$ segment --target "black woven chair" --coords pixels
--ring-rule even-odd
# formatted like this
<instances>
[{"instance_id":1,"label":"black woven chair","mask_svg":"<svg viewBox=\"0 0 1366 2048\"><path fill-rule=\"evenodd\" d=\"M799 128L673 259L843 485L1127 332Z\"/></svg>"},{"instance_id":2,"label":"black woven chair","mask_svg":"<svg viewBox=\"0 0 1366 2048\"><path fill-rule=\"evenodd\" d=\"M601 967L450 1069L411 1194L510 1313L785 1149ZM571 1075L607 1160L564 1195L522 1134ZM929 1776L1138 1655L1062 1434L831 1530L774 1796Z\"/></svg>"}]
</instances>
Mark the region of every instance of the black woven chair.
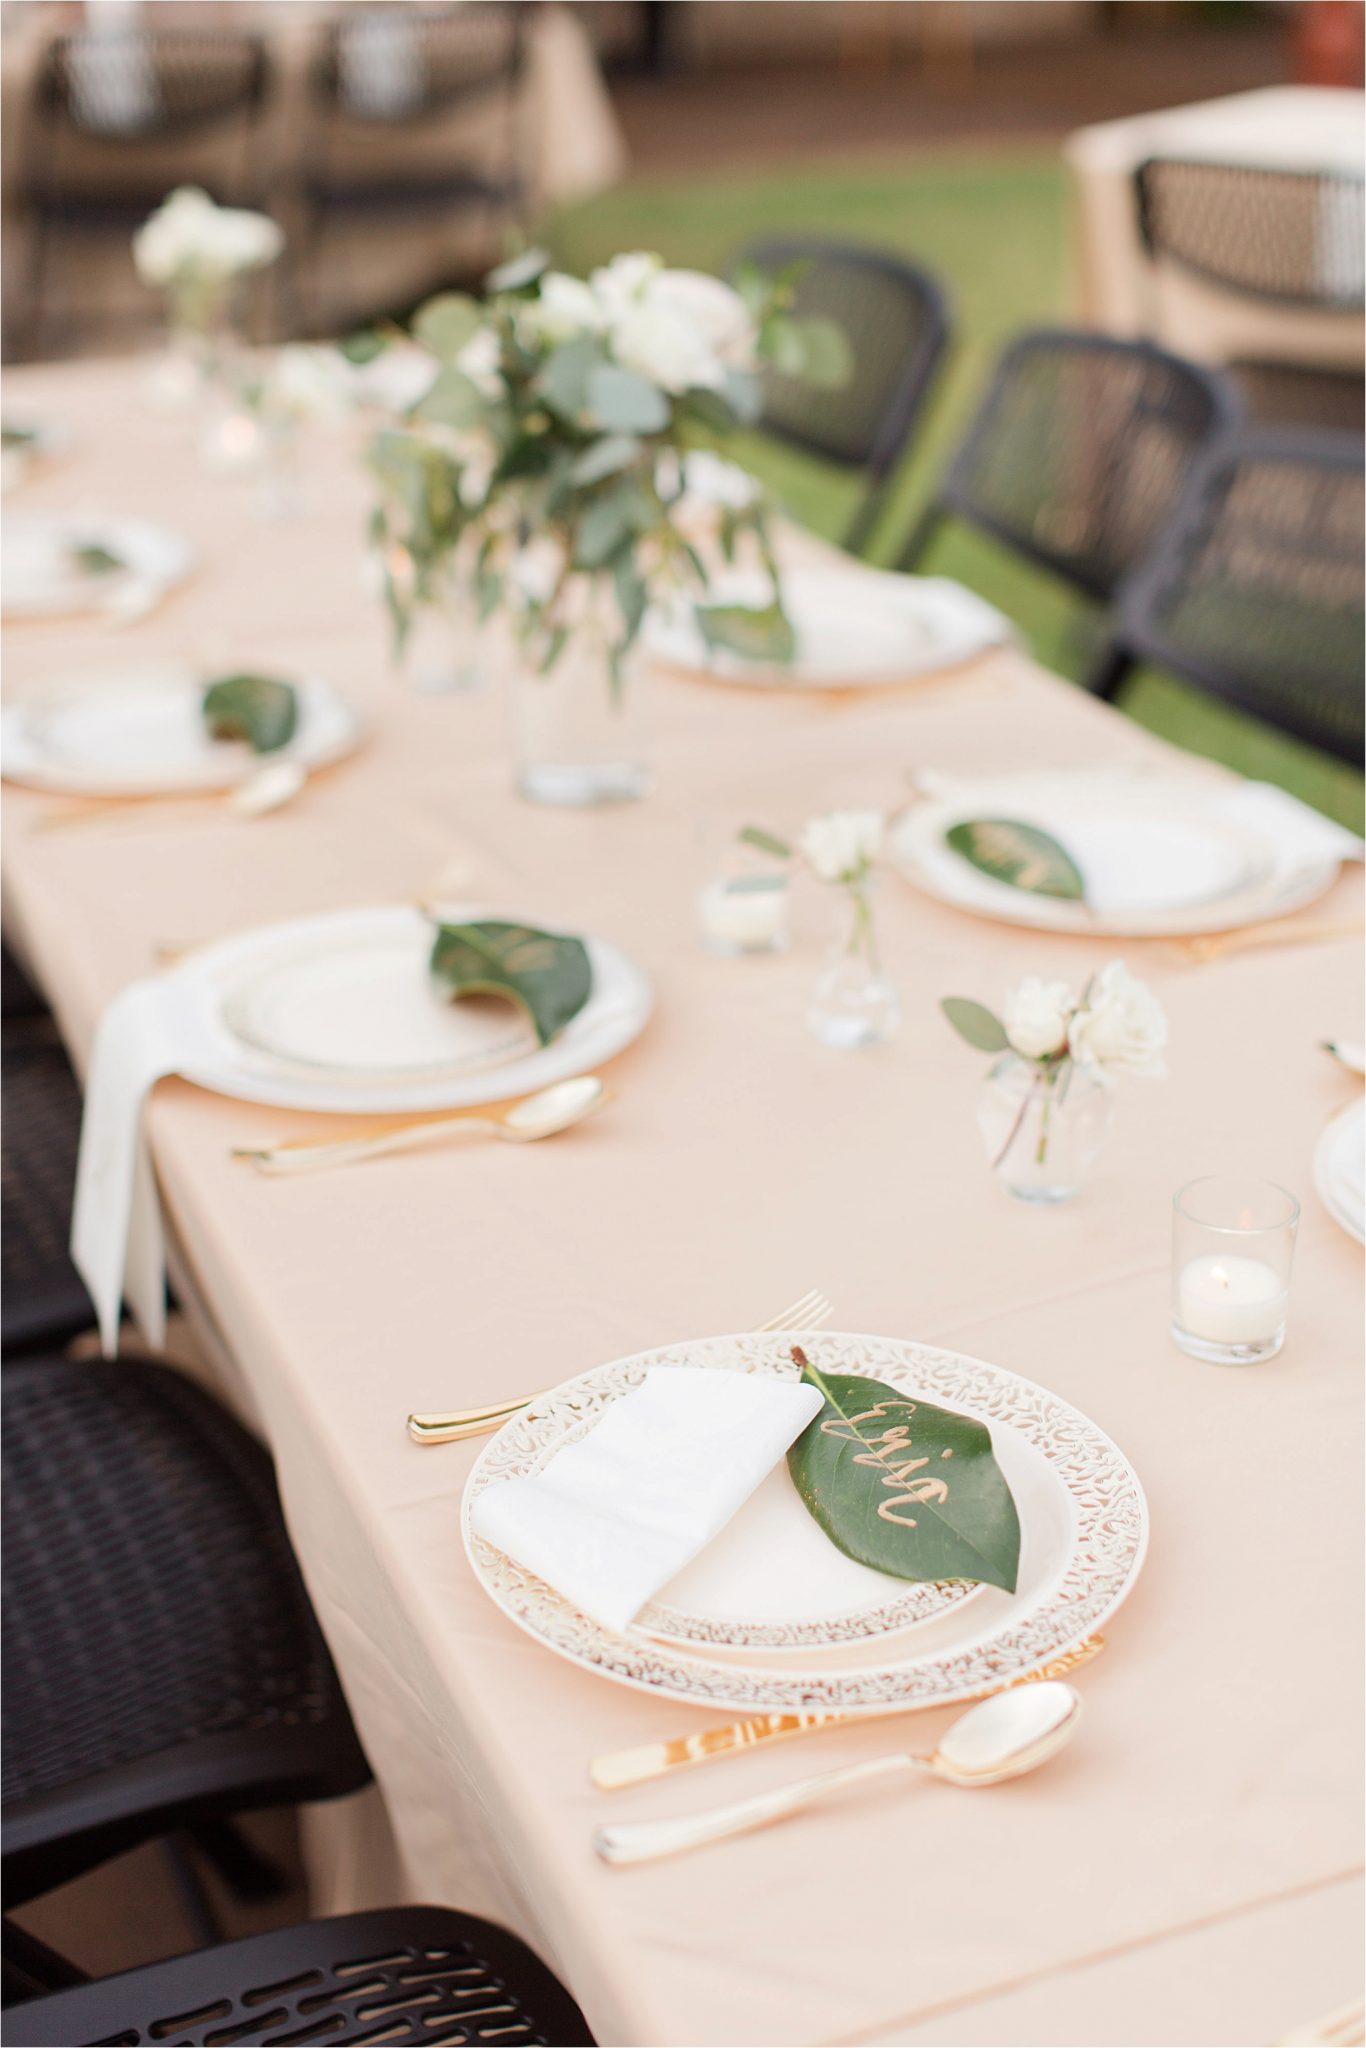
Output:
<instances>
[{"instance_id":1,"label":"black woven chair","mask_svg":"<svg viewBox=\"0 0 1366 2048\"><path fill-rule=\"evenodd\" d=\"M1191 460L1211 435L1237 419L1238 401L1222 376L1147 344L1069 330L1035 330L1018 337L1004 352L983 402L901 557L902 569L915 568L946 518L964 519L1098 600L1108 601L1123 575L1146 553L1180 495Z\"/></svg>"},{"instance_id":2,"label":"black woven chair","mask_svg":"<svg viewBox=\"0 0 1366 2048\"><path fill-rule=\"evenodd\" d=\"M303 174L303 195L308 218L311 262L316 265L327 230L351 222L393 220L398 227L415 213L515 215L524 197L516 169L515 95L523 60L523 8L493 0L466 0L466 4L438 10L397 4L348 6L323 30L313 71L313 89L319 112L314 158ZM459 105L480 103L501 113L505 142L501 164L443 163L437 170L370 168L391 133L441 118Z\"/></svg>"},{"instance_id":3,"label":"black woven chair","mask_svg":"<svg viewBox=\"0 0 1366 2048\"><path fill-rule=\"evenodd\" d=\"M7 1008L0 1047L0 1347L5 1357L38 1346L61 1346L96 1320L88 1295L67 1251L82 1107L76 1080L50 1018L43 1011L12 1013Z\"/></svg>"},{"instance_id":4,"label":"black woven chair","mask_svg":"<svg viewBox=\"0 0 1366 2048\"><path fill-rule=\"evenodd\" d=\"M1153 157L1135 173L1138 216L1145 245L1155 261L1167 262L1225 291L1263 303L1328 312L1360 313L1366 294L1366 187L1360 176ZM1363 378L1360 368L1336 369L1308 364L1240 359L1228 365L1253 420L1286 425L1318 425L1359 432L1363 423Z\"/></svg>"},{"instance_id":5,"label":"black woven chair","mask_svg":"<svg viewBox=\"0 0 1366 2048\"><path fill-rule=\"evenodd\" d=\"M7 1021L16 1018L31 1019L48 1016L48 1007L41 993L8 945L0 939L0 1017Z\"/></svg>"},{"instance_id":6,"label":"black woven chair","mask_svg":"<svg viewBox=\"0 0 1366 2048\"><path fill-rule=\"evenodd\" d=\"M1156 664L1212 695L1360 767L1363 747L1363 548L1366 543L1363 442L1353 436L1288 432L1265 428L1232 434L1211 448L1197 466L1176 516L1148 562L1123 586L1115 636L1089 679L1095 693L1113 701L1138 663Z\"/></svg>"},{"instance_id":7,"label":"black woven chair","mask_svg":"<svg viewBox=\"0 0 1366 2048\"><path fill-rule=\"evenodd\" d=\"M223 1944L13 2006L6 2012L5 2039L37 2048L50 2044L145 2043L167 2040L185 2043L365 2042L499 2044L499 2048L592 2048L593 2039L582 2014L563 1986L520 1940L486 1921L445 1909L411 1906L317 1921Z\"/></svg>"},{"instance_id":8,"label":"black woven chair","mask_svg":"<svg viewBox=\"0 0 1366 2048\"><path fill-rule=\"evenodd\" d=\"M110 236L126 239L178 181L174 151L183 138L222 135L236 155L236 169L217 181L219 198L251 188L249 149L268 81L266 51L260 37L212 30L122 27L58 36L48 48L37 78L23 183L31 235L27 302L21 309L23 342L32 346L41 330L48 257L54 237ZM120 159L132 145L141 165L150 144L167 143L166 168L129 177ZM77 145L85 161L73 172L70 156Z\"/></svg>"},{"instance_id":9,"label":"black woven chair","mask_svg":"<svg viewBox=\"0 0 1366 2048\"><path fill-rule=\"evenodd\" d=\"M369 1772L287 1539L267 1452L201 1390L169 1367L130 1360L98 1365L45 1356L6 1364L3 1376L3 1604L0 1621L5 1673L0 1779L5 1906L18 1904L141 1842L252 1809L339 1796L365 1785Z\"/></svg>"},{"instance_id":10,"label":"black woven chair","mask_svg":"<svg viewBox=\"0 0 1366 2048\"><path fill-rule=\"evenodd\" d=\"M831 320L848 335L854 370L844 387L826 391L769 370L765 375L763 427L780 439L867 479L865 489L843 543L852 552L862 552L869 542L893 476L922 421L949 342L950 316L942 288L928 271L900 257L878 250L808 238L773 238L747 247L743 260L771 273L800 263L794 289L794 311Z\"/></svg>"}]
</instances>

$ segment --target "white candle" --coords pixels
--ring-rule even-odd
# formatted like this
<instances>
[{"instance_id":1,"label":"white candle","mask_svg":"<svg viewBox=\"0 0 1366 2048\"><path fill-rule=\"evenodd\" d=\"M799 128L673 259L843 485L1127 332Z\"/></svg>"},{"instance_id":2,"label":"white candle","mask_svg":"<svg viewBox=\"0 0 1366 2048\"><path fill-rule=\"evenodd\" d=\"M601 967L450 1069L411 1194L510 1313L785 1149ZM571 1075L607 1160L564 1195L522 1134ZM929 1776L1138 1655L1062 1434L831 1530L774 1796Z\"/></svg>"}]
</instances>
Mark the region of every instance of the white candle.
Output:
<instances>
[{"instance_id":1,"label":"white candle","mask_svg":"<svg viewBox=\"0 0 1366 2048\"><path fill-rule=\"evenodd\" d=\"M715 881L703 889L698 898L699 921L704 942L713 950L729 954L778 950L787 944L788 885L784 876L757 876L752 879Z\"/></svg>"},{"instance_id":2,"label":"white candle","mask_svg":"<svg viewBox=\"0 0 1366 2048\"><path fill-rule=\"evenodd\" d=\"M1258 1259L1221 1253L1196 1258L1183 1267L1178 1278L1178 1320L1182 1330L1207 1342L1232 1345L1258 1344L1277 1338L1284 1322L1289 1288L1272 1266Z\"/></svg>"}]
</instances>

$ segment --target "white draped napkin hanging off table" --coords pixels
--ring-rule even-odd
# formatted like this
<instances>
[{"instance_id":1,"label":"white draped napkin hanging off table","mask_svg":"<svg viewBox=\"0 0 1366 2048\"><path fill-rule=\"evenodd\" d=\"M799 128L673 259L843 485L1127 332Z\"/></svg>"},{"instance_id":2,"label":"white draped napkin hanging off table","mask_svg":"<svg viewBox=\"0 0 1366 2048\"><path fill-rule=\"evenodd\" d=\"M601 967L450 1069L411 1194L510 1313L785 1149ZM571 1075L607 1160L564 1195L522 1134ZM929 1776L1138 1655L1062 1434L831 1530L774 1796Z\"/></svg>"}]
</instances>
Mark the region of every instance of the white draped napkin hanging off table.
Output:
<instances>
[{"instance_id":1,"label":"white draped napkin hanging off table","mask_svg":"<svg viewBox=\"0 0 1366 2048\"><path fill-rule=\"evenodd\" d=\"M281 1108L344 1115L425 1113L508 1099L594 1069L636 1038L652 1011L651 984L635 963L603 940L585 935L592 990L582 1009L544 1046L505 1003L455 1002L428 974L433 921L415 906L391 905L269 926L198 950L171 972L124 988L100 1019L87 1077L72 1226L72 1256L92 1295L105 1355L114 1355L125 1295L149 1343L160 1342L164 1329L164 1250L155 1184L143 1134L144 1101L157 1080L175 1074L219 1094ZM487 911L451 908L453 922L487 917Z\"/></svg>"}]
</instances>

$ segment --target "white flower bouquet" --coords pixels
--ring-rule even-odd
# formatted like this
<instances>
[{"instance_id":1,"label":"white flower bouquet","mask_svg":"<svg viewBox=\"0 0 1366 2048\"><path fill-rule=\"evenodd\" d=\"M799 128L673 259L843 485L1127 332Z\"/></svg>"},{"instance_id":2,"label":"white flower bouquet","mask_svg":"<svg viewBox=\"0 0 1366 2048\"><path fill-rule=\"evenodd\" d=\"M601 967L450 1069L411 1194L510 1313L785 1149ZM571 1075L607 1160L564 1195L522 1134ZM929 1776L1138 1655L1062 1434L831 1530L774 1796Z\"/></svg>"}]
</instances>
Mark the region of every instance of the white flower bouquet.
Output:
<instances>
[{"instance_id":1,"label":"white flower bouquet","mask_svg":"<svg viewBox=\"0 0 1366 2048\"><path fill-rule=\"evenodd\" d=\"M218 206L204 190L188 186L175 189L133 236L133 262L142 281L166 294L174 325L203 332L219 317L235 281L275 261L284 247L284 233L275 221L260 212Z\"/></svg>"}]
</instances>

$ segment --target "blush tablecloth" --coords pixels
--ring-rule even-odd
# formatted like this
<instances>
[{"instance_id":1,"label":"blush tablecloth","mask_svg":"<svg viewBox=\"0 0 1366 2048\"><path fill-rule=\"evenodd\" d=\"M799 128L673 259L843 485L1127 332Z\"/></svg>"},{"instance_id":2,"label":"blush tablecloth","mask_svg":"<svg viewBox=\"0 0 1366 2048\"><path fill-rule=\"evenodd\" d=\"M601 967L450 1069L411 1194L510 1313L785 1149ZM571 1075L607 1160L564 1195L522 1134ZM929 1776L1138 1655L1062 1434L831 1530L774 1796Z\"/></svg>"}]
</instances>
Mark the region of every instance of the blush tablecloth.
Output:
<instances>
[{"instance_id":1,"label":"blush tablecloth","mask_svg":"<svg viewBox=\"0 0 1366 2048\"><path fill-rule=\"evenodd\" d=\"M529 1150L463 1142L300 1180L264 1180L228 1154L247 1137L338 1128L162 1084L148 1126L185 1292L212 1328L224 1386L271 1443L290 1527L385 1801L320 1816L319 1905L399 1893L480 1909L523 1930L568 1980L604 2043L1271 2042L1358 1985L1361 1255L1315 1201L1309 1164L1320 1129L1360 1085L1317 1049L1323 1037L1359 1035L1359 948L1349 941L1185 966L1152 943L1124 947L1171 1012L1171 1080L1122 1093L1111 1148L1085 1200L1054 1214L1012 1205L988 1175L973 1122L982 1061L951 1036L936 1006L951 991L993 1000L1024 971L1083 977L1115 949L976 922L887 881L879 916L907 1016L898 1041L863 1057L821 1049L802 1022L831 906L806 902L792 953L747 963L710 958L694 937L701 828L758 819L780 829L829 802L898 802L907 770L1118 762L1158 751L1134 726L1006 650L948 676L833 702L657 678L658 791L647 803L588 815L531 808L511 798L500 699L417 698L388 675L381 617L359 580L363 486L345 447L314 445L311 514L290 527L254 524L249 490L200 476L187 428L142 412L131 365L15 374L11 402L70 429L70 458L28 485L13 509L99 504L184 527L203 551L200 573L149 620L120 634L91 622L14 626L5 637L11 695L155 653L299 666L352 691L371 721L369 745L278 814L248 825L204 805L54 833L34 830L53 800L7 787L4 806L5 910L81 1062L102 1005L168 941L196 941L272 918L424 893L441 876L524 914L595 929L632 951L657 979L657 1017L611 1068L612 1107L575 1135ZM932 1785L835 1804L783 1829L659 1866L609 1871L590 1856L589 1830L604 1815L668 1815L937 1733L943 1715L845 1729L609 1800L588 1786L588 1758L712 1720L563 1667L496 1613L472 1582L458 1542L458 1498L478 1445L419 1450L402 1431L406 1411L494 1399L659 1341L752 1325L812 1284L832 1294L842 1326L911 1335L994 1359L1081 1404L1131 1455L1148 1489L1154 1539L1144 1577L1081 1682L1089 1714L1076 1746L1038 1776L977 1798ZM1183 1358L1167 1338L1170 1194L1194 1173L1240 1167L1283 1180L1305 1199L1288 1346L1272 1365L1226 1372ZM1361 905L1356 873L1326 903L1334 917Z\"/></svg>"},{"instance_id":2,"label":"blush tablecloth","mask_svg":"<svg viewBox=\"0 0 1366 2048\"><path fill-rule=\"evenodd\" d=\"M1082 320L1115 334L1151 336L1178 352L1206 362L1274 361L1340 368L1361 368L1364 323L1360 313L1281 306L1222 289L1169 263L1154 263L1142 244L1133 175L1146 157L1167 156L1275 169L1330 170L1360 176L1366 135L1366 94L1348 89L1287 86L1270 88L1091 126L1075 132L1064 145L1075 201L1078 311Z\"/></svg>"}]
</instances>

